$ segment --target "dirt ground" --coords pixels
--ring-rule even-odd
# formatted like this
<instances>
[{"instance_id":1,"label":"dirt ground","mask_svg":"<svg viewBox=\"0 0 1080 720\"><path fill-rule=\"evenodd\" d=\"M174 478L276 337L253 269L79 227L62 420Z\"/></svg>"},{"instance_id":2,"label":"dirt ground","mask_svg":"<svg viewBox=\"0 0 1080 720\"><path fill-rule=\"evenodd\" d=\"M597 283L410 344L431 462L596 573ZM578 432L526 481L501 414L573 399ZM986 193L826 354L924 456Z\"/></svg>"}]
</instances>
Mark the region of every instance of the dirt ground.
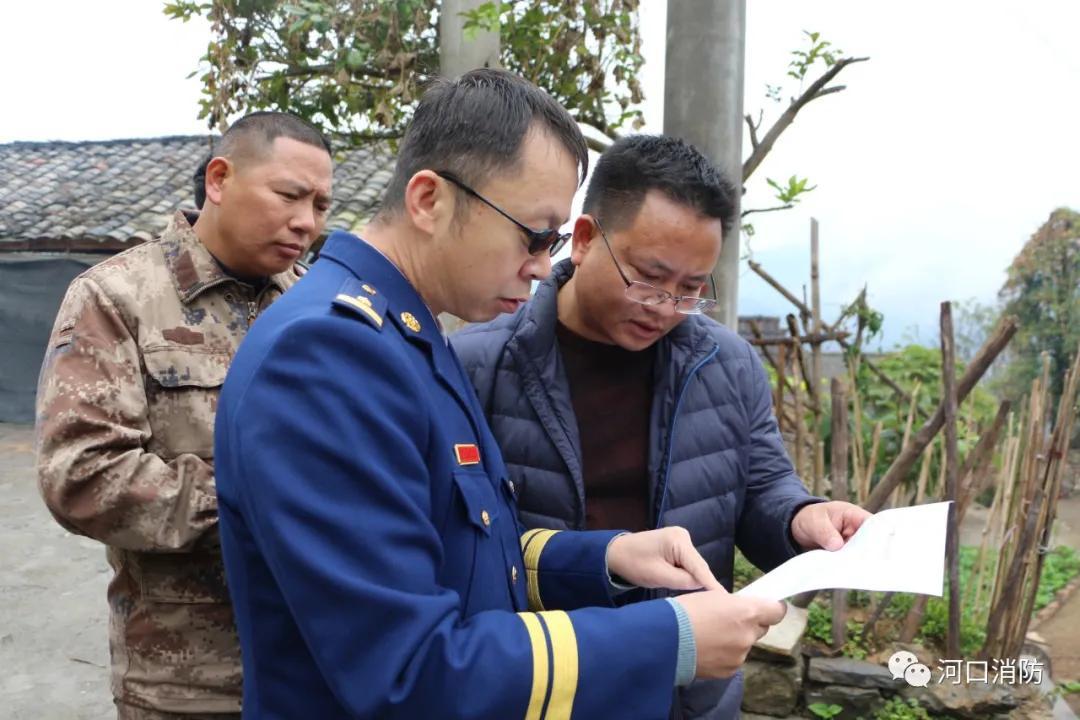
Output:
<instances>
[{"instance_id":1,"label":"dirt ground","mask_svg":"<svg viewBox=\"0 0 1080 720\"><path fill-rule=\"evenodd\" d=\"M108 686L107 611L105 592L110 573L101 544L68 533L53 521L38 495L33 469L32 427L0 424L0 675L0 677L0 716L12 720L102 720L115 717ZM1080 591L1057 614L1037 629L1050 643L1054 681L1080 680ZM1080 491L1060 503L1053 545L1065 544L1080 549ZM977 507L970 511L961 532L963 544L978 544L986 512ZM1080 695L1072 695L1069 703L1080 713Z\"/></svg>"},{"instance_id":2,"label":"dirt ground","mask_svg":"<svg viewBox=\"0 0 1080 720\"><path fill-rule=\"evenodd\" d=\"M12 720L103 720L115 716L108 687L107 610L105 594L110 573L101 544L69 534L53 521L38 495L33 469L32 428L0 424L0 627L0 716Z\"/></svg>"},{"instance_id":3,"label":"dirt ground","mask_svg":"<svg viewBox=\"0 0 1080 720\"><path fill-rule=\"evenodd\" d=\"M1052 671L1054 682L1071 681L1080 681L1080 591L1076 591L1070 598L1051 618L1040 625L1035 631L1048 641L1051 647ZM1057 520L1052 545L1067 545L1080 550L1080 491L1071 497L1059 503ZM1080 693L1075 693L1066 698L1075 713L1080 714Z\"/></svg>"}]
</instances>

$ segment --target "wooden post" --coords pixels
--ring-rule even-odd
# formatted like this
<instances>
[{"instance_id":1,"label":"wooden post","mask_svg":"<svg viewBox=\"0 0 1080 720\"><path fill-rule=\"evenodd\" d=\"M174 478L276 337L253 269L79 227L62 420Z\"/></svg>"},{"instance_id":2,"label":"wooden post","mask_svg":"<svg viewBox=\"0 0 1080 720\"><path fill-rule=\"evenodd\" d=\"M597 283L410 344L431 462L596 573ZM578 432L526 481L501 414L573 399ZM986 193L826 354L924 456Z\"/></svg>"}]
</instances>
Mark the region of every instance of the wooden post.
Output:
<instances>
[{"instance_id":1,"label":"wooden post","mask_svg":"<svg viewBox=\"0 0 1080 720\"><path fill-rule=\"evenodd\" d=\"M925 499L929 476L930 468L934 451L934 445L930 445L926 450L923 456L923 460L918 477L914 504L917 505L922 504Z\"/></svg>"},{"instance_id":2,"label":"wooden post","mask_svg":"<svg viewBox=\"0 0 1080 720\"><path fill-rule=\"evenodd\" d=\"M862 485L859 490L859 496L858 500L859 504L863 504L868 496L879 453L881 436L883 429L883 421L878 421L875 425L872 437L871 448L866 467L862 477Z\"/></svg>"},{"instance_id":3,"label":"wooden post","mask_svg":"<svg viewBox=\"0 0 1080 720\"><path fill-rule=\"evenodd\" d=\"M784 400L786 385L786 377L788 362L788 345L780 345L778 348L778 361L776 366L777 378L777 382L775 394L775 414L777 418L779 432L783 433L785 428L784 417Z\"/></svg>"},{"instance_id":4,"label":"wooden post","mask_svg":"<svg viewBox=\"0 0 1080 720\"><path fill-rule=\"evenodd\" d=\"M955 352L951 304L947 301L941 304L940 335L943 365L943 392L946 474L945 498L950 501L946 556L949 579L949 609L947 643L948 658L960 658L960 599L959 576L959 528L957 524L958 483L957 432L956 422L957 400L955 369Z\"/></svg>"},{"instance_id":5,"label":"wooden post","mask_svg":"<svg viewBox=\"0 0 1080 720\"><path fill-rule=\"evenodd\" d=\"M819 275L819 232L817 219L811 218L811 313L813 334L822 334L822 324ZM819 343L815 343L812 347L811 369L813 386L816 392L821 382L821 347Z\"/></svg>"},{"instance_id":6,"label":"wooden post","mask_svg":"<svg viewBox=\"0 0 1080 720\"><path fill-rule=\"evenodd\" d=\"M848 407L844 384L839 378L833 378L831 384L832 416L831 420L832 438L832 453L830 470L832 481L832 499L845 501L849 500L848 471ZM832 595L832 640L835 649L841 649L845 643L847 619L847 591L842 589L834 589Z\"/></svg>"},{"instance_id":7,"label":"wooden post","mask_svg":"<svg viewBox=\"0 0 1080 720\"><path fill-rule=\"evenodd\" d=\"M916 635L924 617L929 597L925 595L917 595L910 610L905 618L902 628L898 637L898 641L902 643L910 643Z\"/></svg>"},{"instance_id":8,"label":"wooden post","mask_svg":"<svg viewBox=\"0 0 1080 720\"><path fill-rule=\"evenodd\" d=\"M812 486L812 478L807 477L805 470L805 446L806 440L804 411L801 383L797 376L793 388L794 397L795 431L795 455L794 460L796 473L805 485L809 479Z\"/></svg>"}]
</instances>

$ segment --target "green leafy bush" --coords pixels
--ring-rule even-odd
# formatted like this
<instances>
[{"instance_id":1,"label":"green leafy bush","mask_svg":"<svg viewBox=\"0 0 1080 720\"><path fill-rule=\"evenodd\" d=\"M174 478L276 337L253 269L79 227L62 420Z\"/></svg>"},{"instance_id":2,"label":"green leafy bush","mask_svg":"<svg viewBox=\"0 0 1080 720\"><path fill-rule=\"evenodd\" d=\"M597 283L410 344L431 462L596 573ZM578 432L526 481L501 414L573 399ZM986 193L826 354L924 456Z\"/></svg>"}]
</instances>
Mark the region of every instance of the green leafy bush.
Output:
<instances>
[{"instance_id":1,"label":"green leafy bush","mask_svg":"<svg viewBox=\"0 0 1080 720\"><path fill-rule=\"evenodd\" d=\"M830 607L827 603L816 600L808 606L808 618L806 636L828 645L832 640L832 616Z\"/></svg>"}]
</instances>

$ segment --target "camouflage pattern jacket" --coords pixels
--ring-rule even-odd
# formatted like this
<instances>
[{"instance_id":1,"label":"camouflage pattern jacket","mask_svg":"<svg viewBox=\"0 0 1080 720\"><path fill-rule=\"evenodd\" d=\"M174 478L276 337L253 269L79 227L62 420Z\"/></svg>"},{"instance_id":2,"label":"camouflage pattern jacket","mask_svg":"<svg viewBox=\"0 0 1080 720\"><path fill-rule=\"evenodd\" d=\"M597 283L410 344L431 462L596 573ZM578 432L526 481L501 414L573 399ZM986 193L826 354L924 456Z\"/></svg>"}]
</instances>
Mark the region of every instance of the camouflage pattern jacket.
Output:
<instances>
[{"instance_id":1,"label":"camouflage pattern jacket","mask_svg":"<svg viewBox=\"0 0 1080 720\"><path fill-rule=\"evenodd\" d=\"M194 233L185 215L177 213L161 237L121 253L84 272L70 285L56 319L39 382L37 401L38 476L41 492L51 512L66 529L104 542L114 575L108 589L113 696L124 702L167 712L240 712L241 670L239 647L221 559L213 465L213 428L219 392L231 360L255 317L299 278L295 271L275 275L260 292L226 274Z\"/></svg>"}]
</instances>

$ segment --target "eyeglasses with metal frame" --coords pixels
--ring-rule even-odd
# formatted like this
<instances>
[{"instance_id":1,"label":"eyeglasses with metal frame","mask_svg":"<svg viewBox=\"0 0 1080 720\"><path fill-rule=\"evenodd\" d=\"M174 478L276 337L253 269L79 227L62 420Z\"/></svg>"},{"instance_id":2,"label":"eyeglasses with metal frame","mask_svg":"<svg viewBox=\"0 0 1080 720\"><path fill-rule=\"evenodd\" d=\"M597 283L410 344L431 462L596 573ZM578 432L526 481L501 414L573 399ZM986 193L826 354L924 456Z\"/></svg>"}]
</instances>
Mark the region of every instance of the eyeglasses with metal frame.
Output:
<instances>
[{"instance_id":1,"label":"eyeglasses with metal frame","mask_svg":"<svg viewBox=\"0 0 1080 720\"><path fill-rule=\"evenodd\" d=\"M717 300L712 298L704 298L696 296L678 296L643 281L630 280L615 255L603 227L598 218L591 218L600 231L601 236L622 279L626 285L625 296L632 301L649 306L657 306L669 301L673 302L677 312L688 315L699 315L713 309L717 304ZM713 295L717 294L713 283ZM710 281L714 283L710 274Z\"/></svg>"}]
</instances>

